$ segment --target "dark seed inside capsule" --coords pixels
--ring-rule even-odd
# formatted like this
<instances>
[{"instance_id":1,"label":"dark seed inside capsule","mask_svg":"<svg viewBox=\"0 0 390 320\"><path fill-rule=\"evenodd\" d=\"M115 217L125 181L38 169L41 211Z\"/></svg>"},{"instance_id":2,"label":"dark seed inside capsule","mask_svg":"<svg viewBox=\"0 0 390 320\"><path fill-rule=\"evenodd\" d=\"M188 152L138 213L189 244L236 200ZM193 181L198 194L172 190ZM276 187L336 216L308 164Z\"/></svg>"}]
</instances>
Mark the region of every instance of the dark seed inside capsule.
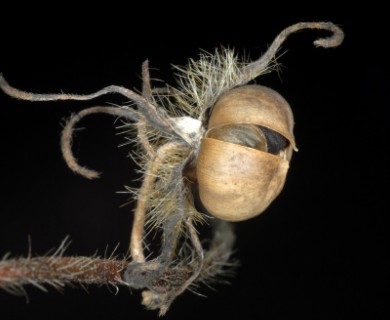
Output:
<instances>
[{"instance_id":1,"label":"dark seed inside capsule","mask_svg":"<svg viewBox=\"0 0 390 320\"><path fill-rule=\"evenodd\" d=\"M273 154L277 154L288 146L288 140L278 133L268 128L250 124L230 124L217 127L212 129L207 133L207 137L248 147Z\"/></svg>"}]
</instances>

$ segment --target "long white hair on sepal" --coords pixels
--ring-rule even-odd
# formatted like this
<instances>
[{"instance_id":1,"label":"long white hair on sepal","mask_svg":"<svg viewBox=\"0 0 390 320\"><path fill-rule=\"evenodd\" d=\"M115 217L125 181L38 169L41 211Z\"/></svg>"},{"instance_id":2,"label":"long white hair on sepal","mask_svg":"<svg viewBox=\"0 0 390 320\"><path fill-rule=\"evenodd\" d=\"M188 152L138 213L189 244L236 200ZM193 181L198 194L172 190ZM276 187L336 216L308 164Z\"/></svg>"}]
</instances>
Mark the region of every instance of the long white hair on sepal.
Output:
<instances>
[{"instance_id":1,"label":"long white hair on sepal","mask_svg":"<svg viewBox=\"0 0 390 320\"><path fill-rule=\"evenodd\" d=\"M249 63L245 57L240 60L232 48L223 48L215 51L213 55L204 51L200 53L198 60L190 59L188 65L184 67L174 65L173 67L176 72L175 76L177 80L178 87L172 89L175 104L168 109L179 108L192 117L201 120L204 112L215 104L220 95L226 91L241 84L242 75L241 77L242 68ZM273 69L275 60L265 67L262 74L266 73Z\"/></svg>"}]
</instances>

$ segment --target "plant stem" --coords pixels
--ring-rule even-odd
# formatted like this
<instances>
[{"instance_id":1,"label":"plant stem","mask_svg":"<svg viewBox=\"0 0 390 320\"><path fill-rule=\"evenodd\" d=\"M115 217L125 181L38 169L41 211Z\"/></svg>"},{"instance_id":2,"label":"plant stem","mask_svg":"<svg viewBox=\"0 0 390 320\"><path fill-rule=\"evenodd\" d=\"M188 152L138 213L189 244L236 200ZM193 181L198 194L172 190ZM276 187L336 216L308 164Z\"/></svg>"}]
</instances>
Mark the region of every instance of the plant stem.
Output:
<instances>
[{"instance_id":1,"label":"plant stem","mask_svg":"<svg viewBox=\"0 0 390 320\"><path fill-rule=\"evenodd\" d=\"M69 283L90 284L110 284L114 286L121 285L126 285L122 278L122 273L129 263L123 260L105 259L94 257L49 257L19 258L0 261L0 288L17 293L23 292L22 286L31 284L45 291L44 285L48 284L57 287L62 287Z\"/></svg>"}]
</instances>

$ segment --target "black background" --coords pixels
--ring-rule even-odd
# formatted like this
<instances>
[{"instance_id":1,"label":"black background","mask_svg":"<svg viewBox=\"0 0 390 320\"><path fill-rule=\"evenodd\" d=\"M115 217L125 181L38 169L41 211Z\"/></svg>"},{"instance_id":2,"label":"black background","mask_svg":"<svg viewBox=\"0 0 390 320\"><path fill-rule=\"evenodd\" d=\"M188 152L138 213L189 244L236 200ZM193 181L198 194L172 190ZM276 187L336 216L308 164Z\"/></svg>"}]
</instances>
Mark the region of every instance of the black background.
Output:
<instances>
[{"instance_id":1,"label":"black background","mask_svg":"<svg viewBox=\"0 0 390 320\"><path fill-rule=\"evenodd\" d=\"M216 315L223 319L287 319L291 318L336 319L358 314L374 319L388 313L390 292L389 283L388 180L388 108L389 74L385 66L388 52L381 43L384 39L384 22L379 18L380 8L374 15L367 11L359 17L347 11L312 9L309 14L280 13L277 7L260 10L238 4L227 13L204 14L190 8L177 15L137 10L106 12L107 19L89 14L75 14L78 8L62 8L65 19L55 12L38 15L31 13L28 20L17 11L9 12L12 23L1 22L0 70L12 86L28 91L44 93L55 92L90 93L112 83L140 90L140 65L147 57L150 61L153 76L173 84L171 64L184 65L188 58L196 58L200 48L210 52L221 45L236 48L237 52L256 60L283 28L298 21L331 21L343 27L347 37L341 47L327 50L314 48L310 42L325 32L305 31L291 37L283 46L287 53L278 61L283 65L282 72L266 75L256 81L279 91L292 106L296 121L295 134L300 151L294 155L284 191L264 214L252 220L236 224L238 259L242 262L230 286L217 285L214 291L202 290L208 297L202 298L187 292L175 301L165 319L200 319ZM119 241L119 252L126 253L133 207L118 208L128 197L114 192L124 190L124 185L136 186L135 165L127 156L132 146L117 148L123 140L109 115L93 115L79 125L86 129L76 133L73 150L80 162L103 173L101 180L89 181L73 174L66 166L60 153L59 138L63 122L71 113L99 103L125 102L120 96L106 96L89 102L58 102L36 103L17 101L0 93L1 196L0 207L0 256L10 251L14 257L28 253L28 235L32 236L32 252L38 256L58 245L67 234L73 240L67 252L71 255L88 255L113 249ZM89 294L79 288L66 288L63 295L50 288L48 294L29 287L30 304L26 304L25 299L0 291L0 319L36 317L43 319L83 317L122 319L154 319L156 314L141 307L139 293L122 288L116 296L106 288L90 287ZM128 13L127 21L122 15Z\"/></svg>"}]
</instances>

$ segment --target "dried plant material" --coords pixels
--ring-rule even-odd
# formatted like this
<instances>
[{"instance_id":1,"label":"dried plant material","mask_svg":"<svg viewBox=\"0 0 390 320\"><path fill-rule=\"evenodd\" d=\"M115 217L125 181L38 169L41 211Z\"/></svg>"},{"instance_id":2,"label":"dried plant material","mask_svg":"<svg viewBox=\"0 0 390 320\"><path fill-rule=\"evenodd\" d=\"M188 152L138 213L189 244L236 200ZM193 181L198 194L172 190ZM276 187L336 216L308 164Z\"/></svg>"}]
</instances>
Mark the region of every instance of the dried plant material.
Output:
<instances>
[{"instance_id":1,"label":"dried plant material","mask_svg":"<svg viewBox=\"0 0 390 320\"><path fill-rule=\"evenodd\" d=\"M117 260L115 256L111 256L106 258L101 258L96 256L90 257L64 257L63 255L68 244L66 238L54 253L47 256L39 257L33 257L8 259L6 257L0 261L0 287L11 293L18 294L26 294L23 287L26 285L32 285L45 291L47 285L51 286L58 289L70 284L96 284L100 285L104 284L113 286L118 290L118 285L127 285L122 278L122 274L128 263L127 259Z\"/></svg>"},{"instance_id":2,"label":"dried plant material","mask_svg":"<svg viewBox=\"0 0 390 320\"><path fill-rule=\"evenodd\" d=\"M315 40L314 45L326 48L339 46L343 39L343 30L329 22L311 22L292 25L279 34L264 55L254 62L240 61L232 50L224 49L213 54L202 53L198 60L190 60L188 67L175 67L178 87L166 86L154 88L150 82L149 61L142 65L142 95L120 86L109 86L91 94L37 94L21 91L9 85L0 74L0 88L9 95L19 99L31 101L88 100L107 94L119 94L132 101L132 105L119 107L99 106L83 110L70 118L62 133L61 147L64 158L71 170L89 179L97 178L99 173L79 164L71 151L73 130L78 121L89 114L101 112L120 117L128 123L123 127L136 134L128 138L139 146L132 154L143 174L143 182L139 189L128 188L137 201L130 240L130 257L119 260L113 257L103 259L96 257L63 257L63 244L56 254L44 257L4 258L0 263L0 288L15 292L23 292L23 285L30 284L43 288L48 284L57 287L71 283L124 285L130 288L143 290L143 304L150 309L158 309L160 315L165 314L176 297L188 289L194 292L200 284L209 286L232 272L237 263L231 257L235 238L231 225L224 220L233 221L247 219L261 212L277 195L283 186L292 152L296 149L292 128L293 124L292 111L285 100L271 89L253 85L247 86L249 82L275 68L276 55L281 45L290 34L305 29L323 29L331 32L330 37ZM161 248L156 258L146 258L145 243L150 232L161 234L161 238L155 237ZM200 240L195 225L206 222L210 226L212 238L207 245L207 239ZM259 180L260 189L251 194L251 199L242 198L242 192L251 188L255 179ZM240 210L243 205L260 200L261 204L250 209ZM243 161L247 153L253 154L253 167ZM234 179L243 168L248 171L237 184ZM217 171L216 164L224 165L225 160L230 163L224 171ZM230 194L227 188L234 185L236 193ZM238 206L230 205L231 200L241 201ZM211 168L221 174L204 173ZM249 104L257 100L255 108ZM220 156L213 160L213 154ZM213 210L215 204L219 212ZM222 185L215 184L218 179ZM211 197L205 202L205 196Z\"/></svg>"}]
</instances>

